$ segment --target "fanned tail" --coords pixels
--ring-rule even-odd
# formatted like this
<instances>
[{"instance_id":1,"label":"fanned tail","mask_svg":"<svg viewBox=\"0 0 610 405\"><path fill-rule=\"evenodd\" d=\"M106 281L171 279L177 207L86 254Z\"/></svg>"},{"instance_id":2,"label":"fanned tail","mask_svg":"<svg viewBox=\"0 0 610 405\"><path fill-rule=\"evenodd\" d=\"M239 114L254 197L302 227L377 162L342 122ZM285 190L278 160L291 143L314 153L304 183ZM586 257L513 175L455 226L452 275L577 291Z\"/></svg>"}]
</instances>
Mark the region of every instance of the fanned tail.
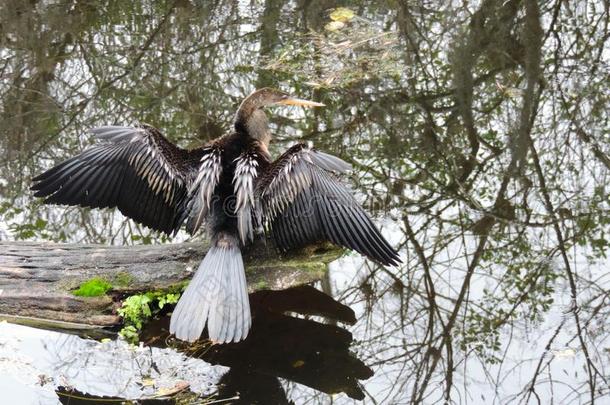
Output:
<instances>
[{"instance_id":1,"label":"fanned tail","mask_svg":"<svg viewBox=\"0 0 610 405\"><path fill-rule=\"evenodd\" d=\"M251 325L251 320L247 287L243 262L238 241L234 236L222 233L212 239L212 246L200 265L195 275L177 304L172 315L170 325L170 332L179 339L191 342L199 339L207 321L209 337L212 341L220 343L237 342L246 338Z\"/></svg>"}]
</instances>

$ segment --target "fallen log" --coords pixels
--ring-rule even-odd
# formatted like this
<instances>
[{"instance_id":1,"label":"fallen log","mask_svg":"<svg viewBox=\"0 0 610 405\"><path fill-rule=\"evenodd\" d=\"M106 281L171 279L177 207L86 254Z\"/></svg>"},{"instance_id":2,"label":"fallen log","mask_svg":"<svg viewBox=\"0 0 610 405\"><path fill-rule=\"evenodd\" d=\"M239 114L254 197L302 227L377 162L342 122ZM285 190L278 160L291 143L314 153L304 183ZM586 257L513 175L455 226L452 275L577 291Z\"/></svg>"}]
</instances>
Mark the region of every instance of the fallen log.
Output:
<instances>
[{"instance_id":1,"label":"fallen log","mask_svg":"<svg viewBox=\"0 0 610 405\"><path fill-rule=\"evenodd\" d=\"M204 243L191 243L135 246L119 246L18 242L0 242L0 320L47 329L59 330L99 337L107 334L108 329L116 332L123 322L117 311L126 296L149 291L176 291L188 281L209 248ZM249 292L265 289L277 290L313 282L321 279L325 275L328 263L337 258L342 251L326 246L316 246L280 257L275 249L260 243L244 252ZM73 295L78 288L92 279L99 279L108 283L110 289L99 296L85 297Z\"/></svg>"}]
</instances>

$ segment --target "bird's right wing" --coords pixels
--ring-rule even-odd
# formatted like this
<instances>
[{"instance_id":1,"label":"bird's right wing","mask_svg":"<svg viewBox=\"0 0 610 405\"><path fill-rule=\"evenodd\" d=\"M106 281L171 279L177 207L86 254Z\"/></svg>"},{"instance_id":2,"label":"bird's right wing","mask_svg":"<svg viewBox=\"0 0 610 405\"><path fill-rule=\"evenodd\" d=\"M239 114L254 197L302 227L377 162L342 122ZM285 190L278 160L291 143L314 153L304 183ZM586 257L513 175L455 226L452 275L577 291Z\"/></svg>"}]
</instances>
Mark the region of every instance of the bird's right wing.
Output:
<instances>
[{"instance_id":1,"label":"bird's right wing","mask_svg":"<svg viewBox=\"0 0 610 405\"><path fill-rule=\"evenodd\" d=\"M47 197L44 202L89 207L118 207L123 214L148 227L170 234L177 231L185 219L201 206L189 203L200 189L204 189L206 198L208 188L215 188L216 175L209 176L201 171L197 175L197 167L205 166L207 171L212 171L220 165L205 165L208 158L212 151L203 150L192 152L180 148L171 143L156 129L147 125L136 127L104 126L91 130L102 141L81 153L34 178L33 188L36 197ZM208 187L200 185L209 181Z\"/></svg>"},{"instance_id":2,"label":"bird's right wing","mask_svg":"<svg viewBox=\"0 0 610 405\"><path fill-rule=\"evenodd\" d=\"M278 247L283 250L300 247L317 241L328 240L334 243L354 250L383 265L397 265L400 261L398 254L385 239L362 208L353 197L352 192L336 178L335 173L343 173L350 169L350 165L338 158L316 150L306 144L297 144L266 168L257 181L256 194L264 218Z\"/></svg>"}]
</instances>

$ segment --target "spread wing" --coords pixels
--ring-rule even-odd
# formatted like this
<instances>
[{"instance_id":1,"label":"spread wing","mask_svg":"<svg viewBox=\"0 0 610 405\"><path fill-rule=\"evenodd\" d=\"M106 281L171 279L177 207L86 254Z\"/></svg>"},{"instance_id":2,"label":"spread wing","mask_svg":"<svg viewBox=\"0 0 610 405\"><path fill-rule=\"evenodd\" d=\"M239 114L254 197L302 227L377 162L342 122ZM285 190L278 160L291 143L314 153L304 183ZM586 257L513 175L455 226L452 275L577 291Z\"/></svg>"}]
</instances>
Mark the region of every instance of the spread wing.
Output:
<instances>
[{"instance_id":1,"label":"spread wing","mask_svg":"<svg viewBox=\"0 0 610 405\"><path fill-rule=\"evenodd\" d=\"M123 214L153 229L170 234L177 231L186 217L192 214L193 205L189 203L201 188L192 185L213 180L197 174L203 160L210 152L205 149L189 151L180 148L171 143L156 129L146 124L139 127L106 126L93 129L93 134L102 141L74 157L56 166L33 179L34 183L32 187L37 197L47 197L44 202L89 207L118 207Z\"/></svg>"},{"instance_id":2,"label":"spread wing","mask_svg":"<svg viewBox=\"0 0 610 405\"><path fill-rule=\"evenodd\" d=\"M324 240L352 249L383 265L397 265L400 261L398 254L388 243L359 204L354 199L351 191L337 179L335 173L342 173L350 169L350 165L338 158L316 150L304 144L298 144L291 148L261 173L255 191L261 206L262 213L279 248L285 250Z\"/></svg>"}]
</instances>

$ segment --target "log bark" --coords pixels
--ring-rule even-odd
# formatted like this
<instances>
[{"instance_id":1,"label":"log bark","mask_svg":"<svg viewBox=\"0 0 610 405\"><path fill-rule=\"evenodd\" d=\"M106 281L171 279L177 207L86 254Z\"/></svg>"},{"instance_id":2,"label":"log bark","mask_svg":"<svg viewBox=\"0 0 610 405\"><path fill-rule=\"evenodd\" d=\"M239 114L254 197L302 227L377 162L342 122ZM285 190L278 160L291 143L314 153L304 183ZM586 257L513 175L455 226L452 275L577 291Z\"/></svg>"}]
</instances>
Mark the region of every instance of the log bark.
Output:
<instances>
[{"instance_id":1,"label":"log bark","mask_svg":"<svg viewBox=\"0 0 610 405\"><path fill-rule=\"evenodd\" d=\"M207 245L202 243L192 243L134 246L113 246L20 242L0 242L0 320L50 329L69 331L92 335L103 335L107 329L120 327L122 322L116 311L124 298L137 293L175 288L190 278L207 251ZM328 263L340 256L340 250L319 246L280 257L274 248L259 244L243 252L250 292L265 289L282 289L319 280L325 275ZM72 293L83 283L94 278L101 278L113 285L111 290L99 297L78 297Z\"/></svg>"}]
</instances>

